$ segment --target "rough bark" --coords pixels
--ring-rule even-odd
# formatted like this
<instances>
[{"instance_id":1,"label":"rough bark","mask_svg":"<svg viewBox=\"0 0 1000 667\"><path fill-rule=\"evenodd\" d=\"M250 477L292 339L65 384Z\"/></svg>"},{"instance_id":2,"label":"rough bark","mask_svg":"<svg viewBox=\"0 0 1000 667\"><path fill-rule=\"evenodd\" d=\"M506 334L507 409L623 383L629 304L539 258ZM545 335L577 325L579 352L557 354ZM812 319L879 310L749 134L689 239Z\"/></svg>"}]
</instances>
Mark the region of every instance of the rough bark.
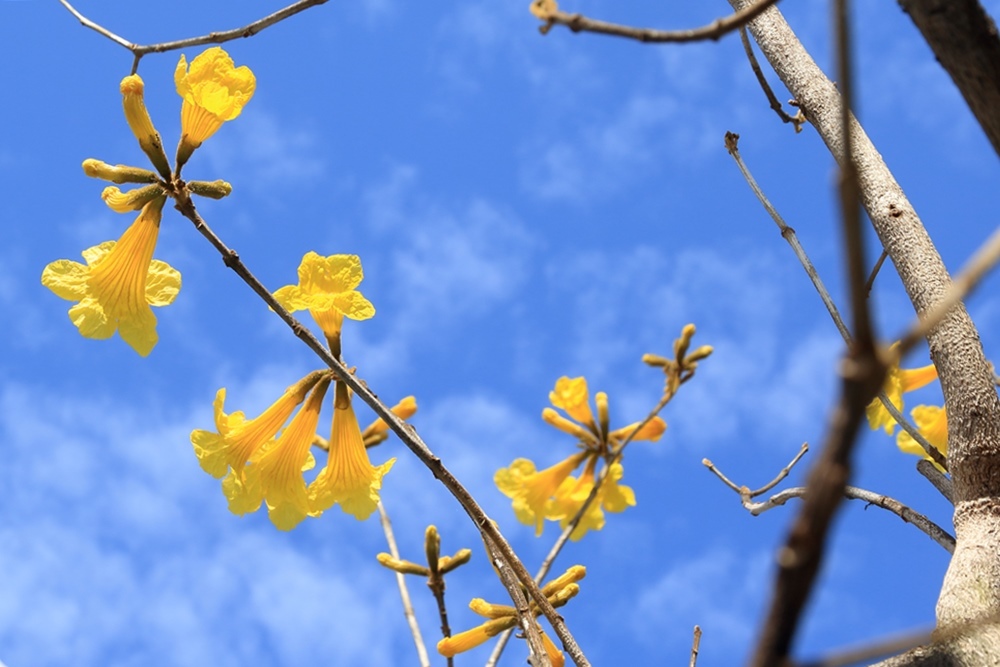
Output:
<instances>
[{"instance_id":1,"label":"rough bark","mask_svg":"<svg viewBox=\"0 0 1000 667\"><path fill-rule=\"evenodd\" d=\"M949 467L954 481L955 501L956 550L948 570L937 605L937 638L934 646L895 658L889 665L988 665L1000 662L1000 628L983 622L1000 620L1000 404L978 334L964 307L958 307L927 336L932 358L939 372L949 420ZM877 234L897 270L917 313L924 313L942 297L950 281L943 262L911 204L859 124L852 118L853 157L858 171L862 202ZM843 157L839 92L808 54L778 10L770 8L749 24L750 34L836 159ZM729 0L734 9L742 9L750 0Z\"/></svg>"},{"instance_id":2,"label":"rough bark","mask_svg":"<svg viewBox=\"0 0 1000 667\"><path fill-rule=\"evenodd\" d=\"M911 18L932 50L937 60L950 76L986 134L995 151L1000 155L1000 40L995 23L977 0L899 0L900 6Z\"/></svg>"}]
</instances>

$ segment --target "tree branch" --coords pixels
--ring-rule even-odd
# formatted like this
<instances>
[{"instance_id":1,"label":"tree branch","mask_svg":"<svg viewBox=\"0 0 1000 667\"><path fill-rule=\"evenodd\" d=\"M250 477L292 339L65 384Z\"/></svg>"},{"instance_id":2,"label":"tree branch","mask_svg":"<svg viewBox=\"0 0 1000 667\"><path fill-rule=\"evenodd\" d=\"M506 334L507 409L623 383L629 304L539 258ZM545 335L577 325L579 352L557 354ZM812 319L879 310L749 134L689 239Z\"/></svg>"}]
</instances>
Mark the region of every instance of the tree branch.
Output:
<instances>
[{"instance_id":1,"label":"tree branch","mask_svg":"<svg viewBox=\"0 0 1000 667\"><path fill-rule=\"evenodd\" d=\"M420 667L430 667L430 661L413 608L404 576L401 572L394 572L399 590L405 618L410 629L418 656ZM377 505L381 525L383 529L390 555L397 560L401 558L389 518L380 500Z\"/></svg>"},{"instance_id":2,"label":"tree branch","mask_svg":"<svg viewBox=\"0 0 1000 667\"><path fill-rule=\"evenodd\" d=\"M534 6L539 8L535 13L547 22L539 30L545 35L553 25L564 25L574 32L592 32L637 40L646 43L681 43L708 40L718 40L723 36L743 26L770 6L776 4L777 0L761 0L730 15L716 20L709 24L695 29L677 30L661 30L646 28L639 28L587 18L579 13L572 14L558 10L550 11L544 9L550 4L544 0L535 0Z\"/></svg>"}]
</instances>

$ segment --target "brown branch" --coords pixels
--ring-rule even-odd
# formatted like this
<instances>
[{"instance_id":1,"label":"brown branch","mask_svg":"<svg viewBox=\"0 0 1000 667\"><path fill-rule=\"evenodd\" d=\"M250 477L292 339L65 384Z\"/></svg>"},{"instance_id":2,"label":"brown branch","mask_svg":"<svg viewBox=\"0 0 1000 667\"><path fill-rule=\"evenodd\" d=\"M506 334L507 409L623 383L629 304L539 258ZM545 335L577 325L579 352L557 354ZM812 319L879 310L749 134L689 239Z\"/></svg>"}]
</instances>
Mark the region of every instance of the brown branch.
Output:
<instances>
[{"instance_id":1,"label":"brown branch","mask_svg":"<svg viewBox=\"0 0 1000 667\"><path fill-rule=\"evenodd\" d=\"M767 81L755 56L745 28L741 26L739 30L742 44L752 69L759 83L769 102L770 106L784 123L792 123L795 133L801 132L802 126L806 120L800 108L794 116L790 116L783 108Z\"/></svg>"},{"instance_id":2,"label":"brown branch","mask_svg":"<svg viewBox=\"0 0 1000 667\"><path fill-rule=\"evenodd\" d=\"M472 496L422 440L412 426L401 419L369 389L366 383L352 374L313 334L277 302L267 289L246 266L235 251L229 248L208 226L198 213L188 194L183 189L174 193L177 210L194 224L196 229L217 249L227 267L233 270L322 361L330 367L345 384L381 418L410 450L432 473L456 499L480 531L484 539L491 541L519 582L552 626L567 652L578 667L589 667L589 663L561 617L541 591L505 538ZM507 589L513 600L523 593L515 586Z\"/></svg>"},{"instance_id":3,"label":"brown branch","mask_svg":"<svg viewBox=\"0 0 1000 667\"><path fill-rule=\"evenodd\" d=\"M699 28L680 30L661 30L646 28L639 28L587 18L579 13L572 14L557 10L544 14L545 24L539 29L545 35L553 25L564 25L574 32L590 32L632 39L647 43L681 43L708 40L716 40L746 24L769 7L776 4L777 0L762 0L755 4ZM546 4L544 0L536 0L536 4L541 6Z\"/></svg>"},{"instance_id":4,"label":"brown branch","mask_svg":"<svg viewBox=\"0 0 1000 667\"><path fill-rule=\"evenodd\" d=\"M899 5L911 18L932 50L937 61L947 72L965 100L996 152L1000 154L1000 94L1000 41L995 23L977 0L899 0Z\"/></svg>"},{"instance_id":5,"label":"brown branch","mask_svg":"<svg viewBox=\"0 0 1000 667\"><path fill-rule=\"evenodd\" d=\"M851 665L869 665L873 660L897 654L930 641L932 632L926 630L883 639L857 647L834 651L820 659L795 663L794 667L847 667Z\"/></svg>"},{"instance_id":6,"label":"brown branch","mask_svg":"<svg viewBox=\"0 0 1000 667\"><path fill-rule=\"evenodd\" d=\"M866 295L870 296L871 291L878 274L883 266L885 260L888 256L887 252L883 249L870 274L865 286Z\"/></svg>"},{"instance_id":7,"label":"brown branch","mask_svg":"<svg viewBox=\"0 0 1000 667\"><path fill-rule=\"evenodd\" d=\"M158 53L205 44L219 44L241 38L251 37L264 29L311 7L323 4L328 0L300 0L278 11L242 27L219 32L213 32L202 36L148 45L137 45L119 36L84 16L66 0L58 1L80 21L82 25L95 31L127 49L136 56L131 73L135 73L139 60L148 53Z\"/></svg>"},{"instance_id":8,"label":"brown branch","mask_svg":"<svg viewBox=\"0 0 1000 667\"><path fill-rule=\"evenodd\" d=\"M528 663L534 667L552 667L541 638L541 631L535 616L531 611L529 604L519 586L516 578L511 572L502 556L494 543L486 538L485 543L493 566L504 584L512 594L512 599L518 618L519 624L529 647Z\"/></svg>"},{"instance_id":9,"label":"brown branch","mask_svg":"<svg viewBox=\"0 0 1000 667\"><path fill-rule=\"evenodd\" d=\"M696 667L697 659L700 649L700 642L702 635L702 629L697 625L694 626L690 661L689 662L689 667Z\"/></svg>"}]
</instances>

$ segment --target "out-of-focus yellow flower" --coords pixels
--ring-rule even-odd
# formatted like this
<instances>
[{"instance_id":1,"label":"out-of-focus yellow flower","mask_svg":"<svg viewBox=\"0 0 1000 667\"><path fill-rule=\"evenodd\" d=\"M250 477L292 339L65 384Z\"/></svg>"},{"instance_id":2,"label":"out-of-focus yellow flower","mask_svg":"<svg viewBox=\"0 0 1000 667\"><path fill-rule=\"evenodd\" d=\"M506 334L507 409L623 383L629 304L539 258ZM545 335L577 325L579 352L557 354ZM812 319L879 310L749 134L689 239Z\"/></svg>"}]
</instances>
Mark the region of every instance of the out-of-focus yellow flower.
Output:
<instances>
[{"instance_id":1,"label":"out-of-focus yellow flower","mask_svg":"<svg viewBox=\"0 0 1000 667\"><path fill-rule=\"evenodd\" d=\"M325 371L314 371L295 384L287 388L281 397L256 418L248 421L241 410L228 415L224 411L226 388L219 389L214 400L214 419L217 431L194 430L191 435L191 442L202 469L217 479L227 476L223 483L223 489L230 501L230 510L239 515L258 510L262 497L248 498L246 492L245 467L252 457L261 455L266 444L274 439L278 432L295 410L305 399L308 393L324 375Z\"/></svg>"},{"instance_id":2,"label":"out-of-focus yellow flower","mask_svg":"<svg viewBox=\"0 0 1000 667\"><path fill-rule=\"evenodd\" d=\"M159 133L155 129L144 103L144 84L141 78L135 73L121 80L120 89L123 96L123 105L125 116L130 128L139 141L140 146L162 177L169 179L170 175L170 168Z\"/></svg>"},{"instance_id":3,"label":"out-of-focus yellow flower","mask_svg":"<svg viewBox=\"0 0 1000 667\"><path fill-rule=\"evenodd\" d=\"M68 310L70 318L84 337L99 339L109 338L117 330L122 339L142 356L147 356L157 343L156 318L149 306L166 306L174 301L181 287L180 273L164 262L152 259L157 239L165 197L160 197L144 205L140 215L117 242L109 241L83 251L86 265L68 260L58 260L49 264L43 271L42 283L62 299L79 302Z\"/></svg>"},{"instance_id":4,"label":"out-of-focus yellow flower","mask_svg":"<svg viewBox=\"0 0 1000 667\"><path fill-rule=\"evenodd\" d=\"M309 467L308 460L324 397L331 380L330 375L324 373L312 390L301 409L294 415L288 425L275 440L267 442L260 453L251 457L250 463L245 469L247 495L251 498L262 498L267 504L269 518L278 529L287 531L295 527L312 512L309 495L302 471Z\"/></svg>"},{"instance_id":5,"label":"out-of-focus yellow flower","mask_svg":"<svg viewBox=\"0 0 1000 667\"><path fill-rule=\"evenodd\" d=\"M614 513L623 512L627 507L636 505L634 492L630 487L618 484L624 474L621 464L616 463L611 466L607 477L598 490L597 495L587 508L579 523L570 535L570 540L579 541L589 530L601 530L605 524L604 510ZM561 528L566 529L590 494L595 482L595 466L591 460L578 480L570 476L562 482L550 507L548 518L559 520Z\"/></svg>"},{"instance_id":6,"label":"out-of-focus yellow flower","mask_svg":"<svg viewBox=\"0 0 1000 667\"><path fill-rule=\"evenodd\" d=\"M889 369L883 389L890 402L898 410L903 411L903 394L924 387L938 377L936 367L932 364L927 366L915 369L900 369L897 364ZM883 427L887 434L892 434L896 425L895 421L877 396L867 407L866 412L869 424L872 431Z\"/></svg>"},{"instance_id":7,"label":"out-of-focus yellow flower","mask_svg":"<svg viewBox=\"0 0 1000 667\"><path fill-rule=\"evenodd\" d=\"M639 441L658 441L665 431L667 426L664 420L658 416L656 416L641 427L631 439L632 442ZM641 422L636 422L627 426L612 431L609 435L609 439L616 448L622 442L638 427Z\"/></svg>"},{"instance_id":8,"label":"out-of-focus yellow flower","mask_svg":"<svg viewBox=\"0 0 1000 667\"><path fill-rule=\"evenodd\" d=\"M544 631L541 631L540 633L544 649L553 667L564 667L565 663L565 655L558 649L554 643Z\"/></svg>"},{"instance_id":9,"label":"out-of-focus yellow flower","mask_svg":"<svg viewBox=\"0 0 1000 667\"><path fill-rule=\"evenodd\" d=\"M364 278L360 258L355 255L334 255L323 257L312 251L306 253L298 269L299 284L281 287L274 294L275 299L289 312L308 309L334 348L333 341L339 341L343 317L359 320L370 319L375 313L374 307L356 288Z\"/></svg>"},{"instance_id":10,"label":"out-of-focus yellow flower","mask_svg":"<svg viewBox=\"0 0 1000 667\"><path fill-rule=\"evenodd\" d=\"M535 526L537 535L541 535L544 521L549 511L550 499L574 470L588 457L588 452L580 452L542 471L537 471L534 463L527 459L516 459L509 468L501 469L495 473L494 481L500 491L514 500L512 504L517 519L522 523Z\"/></svg>"},{"instance_id":11,"label":"out-of-focus yellow flower","mask_svg":"<svg viewBox=\"0 0 1000 667\"><path fill-rule=\"evenodd\" d=\"M218 130L224 122L235 119L254 94L256 83L255 76L247 66L236 67L227 52L219 47L210 47L192 60L189 69L185 56L181 56L175 71L175 82L178 94L183 98L181 117L182 135L177 154L178 169L187 161L193 151Z\"/></svg>"},{"instance_id":12,"label":"out-of-focus yellow flower","mask_svg":"<svg viewBox=\"0 0 1000 667\"><path fill-rule=\"evenodd\" d=\"M910 412L916 426L921 435L946 457L948 452L948 427L946 410L944 407L925 405L918 405ZM940 470L945 472L906 431L900 431L897 435L897 445L901 451L928 459Z\"/></svg>"},{"instance_id":13,"label":"out-of-focus yellow flower","mask_svg":"<svg viewBox=\"0 0 1000 667\"><path fill-rule=\"evenodd\" d=\"M370 462L352 405L349 390L345 384L338 382L336 386L335 408L327 464L309 487L311 513L318 514L338 503L344 512L352 515L361 520L367 519L377 507L382 478L391 468L395 462L395 457L378 466L373 466Z\"/></svg>"}]
</instances>

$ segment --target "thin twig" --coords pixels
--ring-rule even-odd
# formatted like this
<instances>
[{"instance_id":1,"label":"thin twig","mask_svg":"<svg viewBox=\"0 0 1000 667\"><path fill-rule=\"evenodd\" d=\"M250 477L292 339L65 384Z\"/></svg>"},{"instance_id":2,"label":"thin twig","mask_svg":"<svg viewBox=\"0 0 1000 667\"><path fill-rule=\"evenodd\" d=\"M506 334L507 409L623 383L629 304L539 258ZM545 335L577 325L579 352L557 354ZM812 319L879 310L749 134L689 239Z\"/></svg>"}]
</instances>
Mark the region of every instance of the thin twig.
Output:
<instances>
[{"instance_id":1,"label":"thin twig","mask_svg":"<svg viewBox=\"0 0 1000 667\"><path fill-rule=\"evenodd\" d=\"M866 282L865 287L866 296L870 296L871 291L873 288L874 283L880 270L888 256L887 250L883 249L880 254L879 258L876 262Z\"/></svg>"},{"instance_id":2,"label":"thin twig","mask_svg":"<svg viewBox=\"0 0 1000 667\"><path fill-rule=\"evenodd\" d=\"M418 624L403 573L396 571L395 574L405 617L413 638L421 667L430 667L430 660ZM400 555L389 518L380 500L377 505L381 525L383 529L390 554L394 559L399 560Z\"/></svg>"},{"instance_id":3,"label":"thin twig","mask_svg":"<svg viewBox=\"0 0 1000 667\"><path fill-rule=\"evenodd\" d=\"M739 134L727 132L725 138L725 145L753 192L780 229L782 237L788 242L810 279L847 346L850 347L852 340L846 325L835 304L804 249L799 242L794 229L787 225L763 192L743 160L738 148ZM947 470L947 461L943 454L926 439L920 432L889 400L884 391L879 391L878 398L890 415L924 450L933 460ZM865 295L869 290L866 284Z\"/></svg>"},{"instance_id":4,"label":"thin twig","mask_svg":"<svg viewBox=\"0 0 1000 667\"><path fill-rule=\"evenodd\" d=\"M456 499L475 524L485 539L491 540L516 577L549 622L577 667L589 667L589 663L561 617L542 593L508 542L473 497L426 445L412 426L401 419L369 389L366 383L349 372L314 335L285 309L246 266L235 251L229 248L208 226L198 213L189 195L182 189L173 193L176 200L176 207L215 248L221 255L226 266L233 270L292 330L351 390L388 424L390 428ZM516 586L507 590L513 598L521 592Z\"/></svg>"},{"instance_id":5,"label":"thin twig","mask_svg":"<svg viewBox=\"0 0 1000 667\"><path fill-rule=\"evenodd\" d=\"M766 79L760 66L755 56L745 28L741 26L739 30L744 49L752 69L759 83L769 102L770 106L784 123L792 123L795 132L799 133L806 119L800 108L795 116L789 116L784 110Z\"/></svg>"},{"instance_id":6,"label":"thin twig","mask_svg":"<svg viewBox=\"0 0 1000 667\"><path fill-rule=\"evenodd\" d=\"M748 492L748 497L753 498L762 495L770 490L787 477L791 470L802 458L809 451L808 443L803 443L799 451L794 457L778 474L773 480L756 490Z\"/></svg>"},{"instance_id":7,"label":"thin twig","mask_svg":"<svg viewBox=\"0 0 1000 667\"><path fill-rule=\"evenodd\" d=\"M694 626L691 654L689 663L689 667L696 667L697 659L700 648L700 642L702 634L701 628L697 625Z\"/></svg>"},{"instance_id":8,"label":"thin twig","mask_svg":"<svg viewBox=\"0 0 1000 667\"><path fill-rule=\"evenodd\" d=\"M675 30L662 30L632 27L588 18L578 13L572 14L557 10L545 16L546 24L539 29L544 35L555 25L564 25L574 32L591 32L633 39L646 43L681 43L708 40L718 40L723 36L743 26L769 7L776 4L777 0L761 0L760 2L725 17L720 18L707 25L695 29Z\"/></svg>"},{"instance_id":9,"label":"thin twig","mask_svg":"<svg viewBox=\"0 0 1000 667\"><path fill-rule=\"evenodd\" d=\"M132 52L135 57L132 72L135 73L139 60L148 53L158 53L211 43L219 44L241 38L251 37L264 29L313 6L324 4L328 0L301 0L267 16L242 27L219 32L213 32L202 36L148 45L137 45L119 36L84 16L65 0L58 1L85 26L97 32Z\"/></svg>"},{"instance_id":10,"label":"thin twig","mask_svg":"<svg viewBox=\"0 0 1000 667\"><path fill-rule=\"evenodd\" d=\"M944 319L946 315L968 295L979 283L982 279L1000 260L1000 227L998 227L968 261L953 281L943 297L931 309L918 319L900 339L899 352L901 356L926 337L931 330Z\"/></svg>"}]
</instances>

